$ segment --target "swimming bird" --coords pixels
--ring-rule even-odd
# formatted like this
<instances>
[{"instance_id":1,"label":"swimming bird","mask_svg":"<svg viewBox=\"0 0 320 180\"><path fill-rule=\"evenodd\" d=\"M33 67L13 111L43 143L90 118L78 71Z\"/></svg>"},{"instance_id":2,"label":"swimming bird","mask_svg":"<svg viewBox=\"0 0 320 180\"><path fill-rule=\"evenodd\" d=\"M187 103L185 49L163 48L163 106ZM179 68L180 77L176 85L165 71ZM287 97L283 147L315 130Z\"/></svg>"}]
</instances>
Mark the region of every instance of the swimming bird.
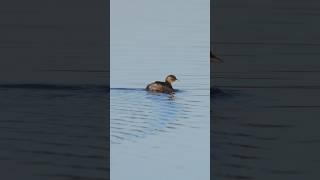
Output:
<instances>
[{"instance_id":1,"label":"swimming bird","mask_svg":"<svg viewBox=\"0 0 320 180\"><path fill-rule=\"evenodd\" d=\"M212 50L210 50L210 62L217 63L222 63L223 62L222 59L221 59L218 57L214 55Z\"/></svg>"},{"instance_id":2,"label":"swimming bird","mask_svg":"<svg viewBox=\"0 0 320 180\"><path fill-rule=\"evenodd\" d=\"M154 82L147 85L146 90L149 91L155 92L168 93L170 94L174 92L175 91L172 86L173 83L177 80L178 80L175 75L169 75L165 78L165 82L157 81Z\"/></svg>"}]
</instances>

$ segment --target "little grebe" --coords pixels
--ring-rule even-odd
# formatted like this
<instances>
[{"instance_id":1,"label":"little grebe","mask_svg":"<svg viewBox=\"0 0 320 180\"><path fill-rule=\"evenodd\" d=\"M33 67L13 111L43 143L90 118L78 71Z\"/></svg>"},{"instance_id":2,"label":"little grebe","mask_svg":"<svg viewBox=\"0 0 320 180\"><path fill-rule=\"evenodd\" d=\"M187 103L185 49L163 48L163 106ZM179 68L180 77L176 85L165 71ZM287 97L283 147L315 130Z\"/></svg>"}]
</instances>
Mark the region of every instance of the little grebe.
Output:
<instances>
[{"instance_id":1,"label":"little grebe","mask_svg":"<svg viewBox=\"0 0 320 180\"><path fill-rule=\"evenodd\" d=\"M174 91L174 89L172 87L172 83L176 81L177 80L176 76L172 75L168 75L165 80L165 82L157 81L154 82L148 85L147 84L146 90L149 91L156 92L169 93L173 93Z\"/></svg>"}]
</instances>

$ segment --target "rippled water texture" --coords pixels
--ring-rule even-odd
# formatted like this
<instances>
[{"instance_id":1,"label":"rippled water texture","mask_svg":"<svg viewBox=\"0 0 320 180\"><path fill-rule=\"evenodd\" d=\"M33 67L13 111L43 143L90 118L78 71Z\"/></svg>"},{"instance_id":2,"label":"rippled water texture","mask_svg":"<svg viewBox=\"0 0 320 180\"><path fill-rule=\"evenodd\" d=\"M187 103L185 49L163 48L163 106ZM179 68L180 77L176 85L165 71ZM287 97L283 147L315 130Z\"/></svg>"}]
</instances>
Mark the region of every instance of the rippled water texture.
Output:
<instances>
[{"instance_id":1,"label":"rippled water texture","mask_svg":"<svg viewBox=\"0 0 320 180\"><path fill-rule=\"evenodd\" d=\"M185 179L189 180L202 179L209 179L209 165L210 161L209 144L210 140L209 133L210 124L209 119L210 92L209 85L209 1L199 0L186 1L178 0L167 0L163 1L145 0L132 1L128 0L111 1L111 88L110 92L111 110L111 179L116 180L132 179L147 180ZM144 89L148 83L158 80L163 81L167 74L175 74L179 80L172 86L179 91L172 95L146 92ZM127 4L126 8L121 4Z\"/></svg>"},{"instance_id":2,"label":"rippled water texture","mask_svg":"<svg viewBox=\"0 0 320 180\"><path fill-rule=\"evenodd\" d=\"M213 179L219 180L240 179L249 179L266 180L275 179L286 180L319 179L319 137L319 104L319 87L320 58L319 54L320 46L319 35L320 3L315 1L291 1L287 0L275 1L250 1L242 2L234 0L214 0L213 43L218 54L223 58L225 63L213 67L214 85L222 91L225 95L218 95L212 100L213 114L212 126L213 142Z\"/></svg>"}]
</instances>

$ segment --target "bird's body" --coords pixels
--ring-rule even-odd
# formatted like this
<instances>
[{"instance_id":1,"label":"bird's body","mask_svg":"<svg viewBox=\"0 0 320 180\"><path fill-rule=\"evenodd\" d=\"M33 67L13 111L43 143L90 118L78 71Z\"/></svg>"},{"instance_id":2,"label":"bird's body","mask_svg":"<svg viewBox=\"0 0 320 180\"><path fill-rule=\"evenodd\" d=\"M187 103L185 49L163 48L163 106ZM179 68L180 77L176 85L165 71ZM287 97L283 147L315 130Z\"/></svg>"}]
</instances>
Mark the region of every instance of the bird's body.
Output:
<instances>
[{"instance_id":1,"label":"bird's body","mask_svg":"<svg viewBox=\"0 0 320 180\"><path fill-rule=\"evenodd\" d=\"M171 84L164 82L156 81L150 84L146 87L146 90L156 92L170 93L174 92L174 90L171 85Z\"/></svg>"},{"instance_id":2,"label":"bird's body","mask_svg":"<svg viewBox=\"0 0 320 180\"><path fill-rule=\"evenodd\" d=\"M165 80L165 82L157 81L154 82L147 85L146 89L147 91L158 92L165 93L169 93L169 94L174 92L175 91L172 86L172 83L176 81L178 79L173 75L168 75Z\"/></svg>"}]
</instances>

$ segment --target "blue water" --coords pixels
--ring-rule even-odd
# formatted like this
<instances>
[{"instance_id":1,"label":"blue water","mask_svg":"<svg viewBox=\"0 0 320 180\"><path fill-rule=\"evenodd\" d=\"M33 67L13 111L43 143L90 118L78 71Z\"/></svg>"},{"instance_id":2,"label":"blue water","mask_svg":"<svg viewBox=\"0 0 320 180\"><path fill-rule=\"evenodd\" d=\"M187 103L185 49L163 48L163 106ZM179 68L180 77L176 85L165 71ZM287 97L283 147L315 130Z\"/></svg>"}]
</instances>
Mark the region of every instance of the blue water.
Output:
<instances>
[{"instance_id":1,"label":"blue water","mask_svg":"<svg viewBox=\"0 0 320 180\"><path fill-rule=\"evenodd\" d=\"M209 113L210 109L209 48L210 41L209 34L209 0L198 1L166 0L162 1L148 0L112 0L111 5L111 88L110 93L111 121L110 125L111 147L111 179L116 180L134 179L145 180L157 180L180 179L192 180L199 179L209 179L210 161L210 118ZM172 85L178 91L172 95L146 92L144 89L148 83L158 80L163 81L167 74L174 74L180 80Z\"/></svg>"}]
</instances>

